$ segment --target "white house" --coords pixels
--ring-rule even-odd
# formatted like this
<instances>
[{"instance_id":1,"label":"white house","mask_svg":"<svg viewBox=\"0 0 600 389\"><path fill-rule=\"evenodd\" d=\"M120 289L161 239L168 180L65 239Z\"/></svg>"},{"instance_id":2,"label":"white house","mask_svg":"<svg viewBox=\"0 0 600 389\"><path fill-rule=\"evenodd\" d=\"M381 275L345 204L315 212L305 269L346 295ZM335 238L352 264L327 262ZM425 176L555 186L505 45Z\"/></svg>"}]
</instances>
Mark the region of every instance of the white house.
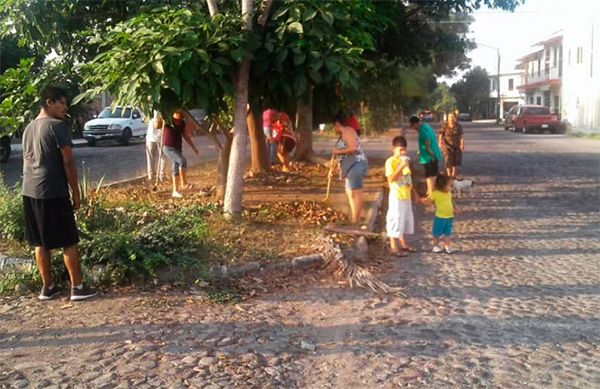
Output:
<instances>
[{"instance_id":1,"label":"white house","mask_svg":"<svg viewBox=\"0 0 600 389\"><path fill-rule=\"evenodd\" d=\"M505 113L515 105L521 104L525 104L524 95L518 88L521 86L523 70L517 69L515 70L505 71L500 74L500 117L504 117ZM490 75L490 89L488 115L491 118L495 117L498 107L497 99L498 99L498 75Z\"/></svg>"},{"instance_id":2,"label":"white house","mask_svg":"<svg viewBox=\"0 0 600 389\"><path fill-rule=\"evenodd\" d=\"M562 110L562 119L568 121L575 130L588 130L600 131L600 13L592 13L582 14L577 18L569 18L565 20L565 27L563 35L563 46L564 50L563 67Z\"/></svg>"},{"instance_id":3,"label":"white house","mask_svg":"<svg viewBox=\"0 0 600 389\"><path fill-rule=\"evenodd\" d=\"M563 70L562 66L563 58L563 31L561 30L553 34L548 38L543 41L536 43L532 52L519 59L523 72L522 81L518 89L525 94L525 103L532 104L542 105L548 107L553 113L561 113L561 90L563 82L562 77Z\"/></svg>"}]
</instances>

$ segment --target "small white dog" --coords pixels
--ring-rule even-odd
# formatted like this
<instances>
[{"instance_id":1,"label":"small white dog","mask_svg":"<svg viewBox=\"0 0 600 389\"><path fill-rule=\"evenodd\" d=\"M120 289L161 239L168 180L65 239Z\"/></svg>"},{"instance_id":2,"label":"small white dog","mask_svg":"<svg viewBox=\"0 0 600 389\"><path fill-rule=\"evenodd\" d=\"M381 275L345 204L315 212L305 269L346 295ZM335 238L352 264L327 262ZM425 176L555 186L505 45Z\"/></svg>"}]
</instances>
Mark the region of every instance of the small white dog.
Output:
<instances>
[{"instance_id":1,"label":"small white dog","mask_svg":"<svg viewBox=\"0 0 600 389\"><path fill-rule=\"evenodd\" d=\"M458 180L454 179L456 180L453 180L453 192L460 197L462 196L462 192L465 191L472 193L473 188L475 184L475 180L465 180L467 179Z\"/></svg>"}]
</instances>

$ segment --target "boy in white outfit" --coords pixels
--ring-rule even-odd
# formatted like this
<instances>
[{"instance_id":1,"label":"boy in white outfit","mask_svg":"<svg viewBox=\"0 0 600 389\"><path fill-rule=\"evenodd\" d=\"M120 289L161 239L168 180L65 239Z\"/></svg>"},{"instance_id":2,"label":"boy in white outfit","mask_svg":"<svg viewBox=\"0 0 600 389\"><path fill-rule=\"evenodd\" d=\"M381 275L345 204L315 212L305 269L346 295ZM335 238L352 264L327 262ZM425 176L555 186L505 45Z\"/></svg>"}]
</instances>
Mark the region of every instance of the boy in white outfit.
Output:
<instances>
[{"instance_id":1,"label":"boy in white outfit","mask_svg":"<svg viewBox=\"0 0 600 389\"><path fill-rule=\"evenodd\" d=\"M146 136L147 175L149 181L152 181L155 177L158 159L160 156L160 162L158 174L159 181L163 181L165 178L165 168L166 156L161 152L160 147L161 138L162 134L163 120L158 112L154 111L154 119L149 120Z\"/></svg>"},{"instance_id":2,"label":"boy in white outfit","mask_svg":"<svg viewBox=\"0 0 600 389\"><path fill-rule=\"evenodd\" d=\"M406 244L405 238L405 234L414 234L414 220L411 200L413 188L411 175L410 160L407 154L407 143L405 138L401 136L397 136L392 140L393 151L393 155L386 160L385 167L385 173L389 186L389 202L386 220L386 224L387 236L389 237L392 254L403 257L408 253L417 251Z\"/></svg>"}]
</instances>

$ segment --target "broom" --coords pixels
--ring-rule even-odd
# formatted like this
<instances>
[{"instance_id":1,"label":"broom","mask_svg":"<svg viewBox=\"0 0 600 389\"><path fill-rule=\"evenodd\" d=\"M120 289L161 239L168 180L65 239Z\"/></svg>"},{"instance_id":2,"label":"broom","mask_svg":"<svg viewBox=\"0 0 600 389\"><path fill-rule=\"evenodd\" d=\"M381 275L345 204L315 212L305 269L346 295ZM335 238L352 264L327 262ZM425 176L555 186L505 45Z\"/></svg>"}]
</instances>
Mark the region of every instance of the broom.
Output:
<instances>
[{"instance_id":1,"label":"broom","mask_svg":"<svg viewBox=\"0 0 600 389\"><path fill-rule=\"evenodd\" d=\"M332 270L335 276L342 278L347 280L351 288L356 286L378 294L390 294L400 298L408 298L403 292L402 288L390 286L376 277L368 270L347 259L339 246L332 241L331 237L320 235L317 240L317 246L320 250L324 261L323 267Z\"/></svg>"},{"instance_id":2,"label":"broom","mask_svg":"<svg viewBox=\"0 0 600 389\"><path fill-rule=\"evenodd\" d=\"M322 201L322 202L326 202L329 198L331 188L332 180L332 174L334 166L335 154L332 154L330 162L330 165L328 175L328 179L326 193L325 197Z\"/></svg>"}]
</instances>

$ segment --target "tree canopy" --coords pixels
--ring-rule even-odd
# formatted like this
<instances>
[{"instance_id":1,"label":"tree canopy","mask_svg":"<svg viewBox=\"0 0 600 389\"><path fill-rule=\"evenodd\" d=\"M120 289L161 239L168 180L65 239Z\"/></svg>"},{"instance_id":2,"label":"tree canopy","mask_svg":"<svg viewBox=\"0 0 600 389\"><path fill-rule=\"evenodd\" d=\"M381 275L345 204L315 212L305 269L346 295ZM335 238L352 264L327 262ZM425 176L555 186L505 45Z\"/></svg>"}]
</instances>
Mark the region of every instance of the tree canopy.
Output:
<instances>
[{"instance_id":1,"label":"tree canopy","mask_svg":"<svg viewBox=\"0 0 600 389\"><path fill-rule=\"evenodd\" d=\"M460 81L451 86L451 90L454 94L457 101L458 107L461 111L470 112L476 117L482 111L485 104L489 98L489 76L486 70L478 66L467 72Z\"/></svg>"}]
</instances>

